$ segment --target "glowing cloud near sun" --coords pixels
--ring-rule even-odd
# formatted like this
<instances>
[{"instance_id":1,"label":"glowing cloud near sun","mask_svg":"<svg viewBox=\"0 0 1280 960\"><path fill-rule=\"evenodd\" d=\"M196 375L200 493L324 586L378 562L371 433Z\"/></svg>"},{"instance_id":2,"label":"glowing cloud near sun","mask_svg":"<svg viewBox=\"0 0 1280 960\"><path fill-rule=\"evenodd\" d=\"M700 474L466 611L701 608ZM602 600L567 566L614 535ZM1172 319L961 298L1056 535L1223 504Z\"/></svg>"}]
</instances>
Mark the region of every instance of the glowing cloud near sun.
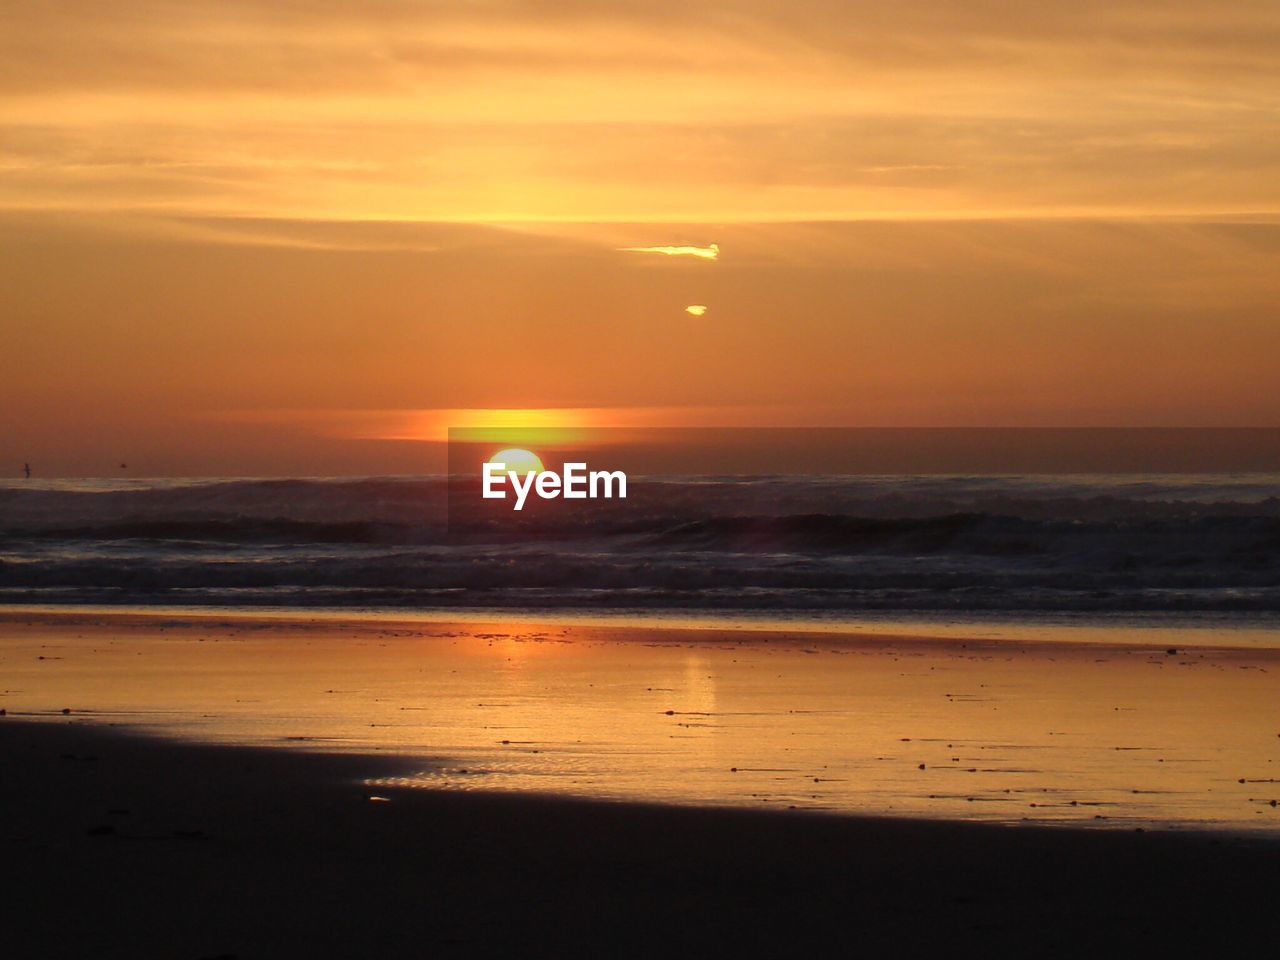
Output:
<instances>
[{"instance_id":1,"label":"glowing cloud near sun","mask_svg":"<svg viewBox=\"0 0 1280 960\"><path fill-rule=\"evenodd\" d=\"M686 307L685 312L695 317L701 317L707 312L707 306L700 304L694 304Z\"/></svg>"},{"instance_id":2,"label":"glowing cloud near sun","mask_svg":"<svg viewBox=\"0 0 1280 960\"><path fill-rule=\"evenodd\" d=\"M621 248L623 252L653 253L669 256L687 256L711 260L718 260L719 252L718 244L712 242L709 246L703 247L687 245L671 246L635 247Z\"/></svg>"}]
</instances>

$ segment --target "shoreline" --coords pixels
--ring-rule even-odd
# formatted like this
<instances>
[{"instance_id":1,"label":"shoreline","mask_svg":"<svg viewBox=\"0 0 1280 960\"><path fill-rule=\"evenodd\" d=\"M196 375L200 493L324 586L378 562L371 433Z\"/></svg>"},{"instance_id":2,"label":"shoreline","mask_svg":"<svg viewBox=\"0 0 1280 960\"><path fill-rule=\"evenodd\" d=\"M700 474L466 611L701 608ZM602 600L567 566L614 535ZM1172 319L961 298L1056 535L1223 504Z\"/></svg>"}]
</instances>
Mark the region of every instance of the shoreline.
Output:
<instances>
[{"instance_id":1,"label":"shoreline","mask_svg":"<svg viewBox=\"0 0 1280 960\"><path fill-rule=\"evenodd\" d=\"M801 947L877 949L902 957L951 949L967 935L981 935L985 946L1036 955L1115 954L1120 948L1260 947L1280 933L1271 898L1280 874L1280 843L1206 833L1145 833L652 805L378 786L375 792L357 782L372 758L193 744L133 736L82 721L28 723L0 718L6 788L0 792L1 826L11 879L5 900L18 919L8 946L16 957L343 957L387 952L500 957L535 942L562 955L790 953Z\"/></svg>"},{"instance_id":2,"label":"shoreline","mask_svg":"<svg viewBox=\"0 0 1280 960\"><path fill-rule=\"evenodd\" d=\"M470 616L466 610L443 609L426 611L182 606L25 606L0 604L0 629L16 626L154 626L163 620L169 627L233 625L239 627L381 629L530 629L563 628L593 639L631 642L623 634L642 634L633 642L751 642L796 646L826 644L851 649L885 649L902 643L916 650L1006 649L1013 645L1029 648L1124 651L1163 651L1170 648L1251 656L1280 655L1280 626L1158 624L1138 626L1133 623L1058 623L1050 625L1015 620L938 623L871 618L858 622L717 620L712 614L699 618L579 615L569 610L488 610ZM1144 641L1101 639L1118 633L1131 634L1144 633ZM1254 638L1255 643L1214 640L1215 636Z\"/></svg>"}]
</instances>

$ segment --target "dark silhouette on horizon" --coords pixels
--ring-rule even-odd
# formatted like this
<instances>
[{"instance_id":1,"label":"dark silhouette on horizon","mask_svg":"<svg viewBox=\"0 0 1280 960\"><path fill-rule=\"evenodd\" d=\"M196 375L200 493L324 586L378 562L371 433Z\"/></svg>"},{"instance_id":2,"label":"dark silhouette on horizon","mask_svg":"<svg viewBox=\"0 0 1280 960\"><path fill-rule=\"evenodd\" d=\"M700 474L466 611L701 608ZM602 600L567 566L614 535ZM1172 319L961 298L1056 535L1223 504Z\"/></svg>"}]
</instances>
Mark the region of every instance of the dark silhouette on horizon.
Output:
<instances>
[{"instance_id":1,"label":"dark silhouette on horizon","mask_svg":"<svg viewBox=\"0 0 1280 960\"><path fill-rule=\"evenodd\" d=\"M24 463L23 469L25 478L29 479L31 475L31 469L29 463Z\"/></svg>"}]
</instances>

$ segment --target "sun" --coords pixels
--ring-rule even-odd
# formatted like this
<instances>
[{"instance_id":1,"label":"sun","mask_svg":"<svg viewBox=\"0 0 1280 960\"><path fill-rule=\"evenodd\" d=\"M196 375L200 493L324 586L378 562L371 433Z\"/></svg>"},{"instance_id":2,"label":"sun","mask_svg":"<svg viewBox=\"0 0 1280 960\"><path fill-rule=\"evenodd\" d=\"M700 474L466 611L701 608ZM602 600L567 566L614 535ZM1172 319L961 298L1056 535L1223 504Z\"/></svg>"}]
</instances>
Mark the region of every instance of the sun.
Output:
<instances>
[{"instance_id":1,"label":"sun","mask_svg":"<svg viewBox=\"0 0 1280 960\"><path fill-rule=\"evenodd\" d=\"M526 475L531 472L538 473L545 469L539 457L531 451L520 448L507 448L499 451L489 458L489 463L500 463L505 465L505 469L520 475Z\"/></svg>"}]
</instances>

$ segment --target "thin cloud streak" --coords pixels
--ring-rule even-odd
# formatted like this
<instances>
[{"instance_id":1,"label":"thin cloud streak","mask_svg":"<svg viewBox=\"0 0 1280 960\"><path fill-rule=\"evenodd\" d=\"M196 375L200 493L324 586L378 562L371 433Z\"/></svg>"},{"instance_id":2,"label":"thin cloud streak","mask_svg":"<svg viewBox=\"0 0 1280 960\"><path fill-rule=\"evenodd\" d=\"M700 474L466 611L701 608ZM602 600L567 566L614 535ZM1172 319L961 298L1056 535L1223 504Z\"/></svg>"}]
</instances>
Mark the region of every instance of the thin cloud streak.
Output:
<instances>
[{"instance_id":1,"label":"thin cloud streak","mask_svg":"<svg viewBox=\"0 0 1280 960\"><path fill-rule=\"evenodd\" d=\"M659 254L669 256L686 256L712 260L719 259L719 245L712 242L709 246L703 247L688 245L675 245L621 248L621 252L633 252Z\"/></svg>"}]
</instances>

